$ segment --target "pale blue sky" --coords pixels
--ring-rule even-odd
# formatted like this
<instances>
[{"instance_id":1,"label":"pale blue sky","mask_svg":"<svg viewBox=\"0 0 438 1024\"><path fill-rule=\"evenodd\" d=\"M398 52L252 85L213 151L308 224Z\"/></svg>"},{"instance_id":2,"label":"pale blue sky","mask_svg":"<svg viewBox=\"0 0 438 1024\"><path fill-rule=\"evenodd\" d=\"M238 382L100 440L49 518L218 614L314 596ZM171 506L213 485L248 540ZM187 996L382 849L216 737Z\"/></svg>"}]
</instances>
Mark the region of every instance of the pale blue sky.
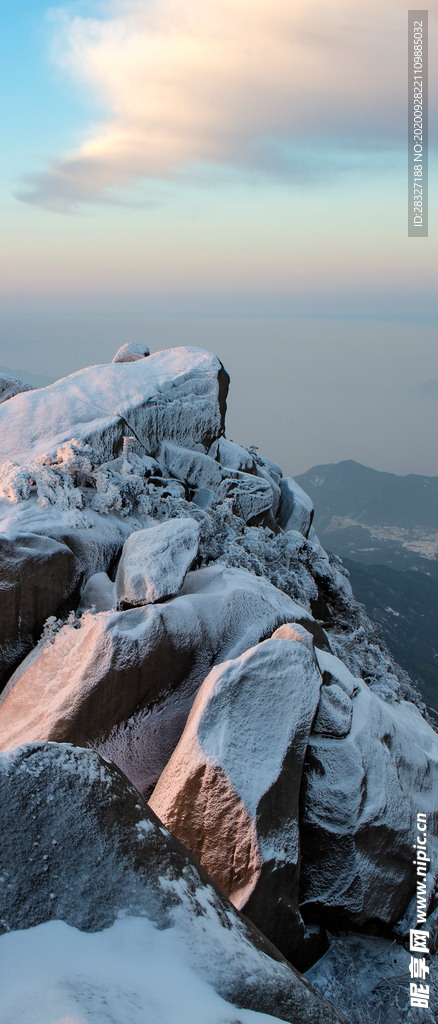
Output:
<instances>
[{"instance_id":1,"label":"pale blue sky","mask_svg":"<svg viewBox=\"0 0 438 1024\"><path fill-rule=\"evenodd\" d=\"M315 463L351 457L382 469L438 473L435 437L437 402L422 403L402 389L438 377L435 357L437 316L436 145L436 61L431 60L430 238L408 240L406 201L406 8L399 2L339 0L310 5L302 0L271 0L254 5L247 0L141 0L59 5L51 10L40 0L5 0L0 31L2 167L0 187L2 238L0 257L0 366L54 377L111 357L116 346L131 337L148 337L153 348L185 342L214 348L234 374L229 428L244 433L264 393L263 415L253 420L264 436L239 439L256 444L289 452L288 430L295 432L288 470L298 472ZM437 0L430 10L431 53L436 51ZM334 370L327 388L314 369L319 365ZM296 414L287 410L290 378ZM363 361L367 352L370 370L365 383ZM296 440L296 415L300 420L300 452ZM308 402L307 429L301 429Z\"/></svg>"}]
</instances>

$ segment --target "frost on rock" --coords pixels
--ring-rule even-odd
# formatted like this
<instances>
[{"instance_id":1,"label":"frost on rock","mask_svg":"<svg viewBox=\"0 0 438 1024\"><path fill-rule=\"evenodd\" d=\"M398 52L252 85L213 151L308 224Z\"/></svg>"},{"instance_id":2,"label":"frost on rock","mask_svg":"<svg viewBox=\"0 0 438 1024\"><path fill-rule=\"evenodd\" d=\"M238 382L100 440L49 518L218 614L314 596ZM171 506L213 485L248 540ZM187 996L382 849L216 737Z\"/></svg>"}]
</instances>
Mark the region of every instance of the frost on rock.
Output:
<instances>
[{"instance_id":1,"label":"frost on rock","mask_svg":"<svg viewBox=\"0 0 438 1024\"><path fill-rule=\"evenodd\" d=\"M198 554L199 536L199 526L194 519L188 517L168 520L153 527L133 533L124 544L116 576L116 592L118 602L130 606L148 604L174 596L180 590L187 572L192 566Z\"/></svg>"},{"instance_id":2,"label":"frost on rock","mask_svg":"<svg viewBox=\"0 0 438 1024\"><path fill-rule=\"evenodd\" d=\"M115 585L104 571L92 575L87 581L81 593L81 597L80 604L78 608L78 614L91 609L97 612L107 611L115 608L117 602L116 589Z\"/></svg>"},{"instance_id":3,"label":"frost on rock","mask_svg":"<svg viewBox=\"0 0 438 1024\"><path fill-rule=\"evenodd\" d=\"M171 831L186 845L237 907L243 911L291 961L305 933L298 906L299 862L300 856L298 806L302 770L308 740L318 703L322 681L314 651L292 639L270 639L213 669L200 688L183 734L150 799L150 806Z\"/></svg>"},{"instance_id":4,"label":"frost on rock","mask_svg":"<svg viewBox=\"0 0 438 1024\"><path fill-rule=\"evenodd\" d=\"M5 374L0 374L0 404L10 399L20 393L30 391L34 389L20 380L3 375Z\"/></svg>"},{"instance_id":5,"label":"frost on rock","mask_svg":"<svg viewBox=\"0 0 438 1024\"><path fill-rule=\"evenodd\" d=\"M133 362L146 357L150 355L150 349L143 343L130 342L123 345L119 348L112 361L114 363L118 363Z\"/></svg>"},{"instance_id":6,"label":"frost on rock","mask_svg":"<svg viewBox=\"0 0 438 1024\"><path fill-rule=\"evenodd\" d=\"M256 473L256 465L252 456L248 451L237 444L229 441L224 438L221 438L213 444L209 450L208 455L217 461L221 466L246 473Z\"/></svg>"},{"instance_id":7,"label":"frost on rock","mask_svg":"<svg viewBox=\"0 0 438 1024\"><path fill-rule=\"evenodd\" d=\"M342 1024L344 1018L282 959L281 955L239 915L180 844L161 825L117 767L104 762L95 752L57 744L31 744L0 755L0 828L2 836L0 860L0 906L0 932L28 929L48 922L61 921L84 932L101 934L119 919L137 918L139 934L142 920L151 921L157 930L156 948L160 948L160 935L166 935L177 956L225 999L239 1007L258 1010L295 1024ZM170 969L165 946L163 968ZM90 992L85 1008L87 1017L92 996ZM27 1020L34 1017L32 1007L28 1006ZM144 967L151 964L145 952ZM11 936L2 935L0 945Z\"/></svg>"},{"instance_id":8,"label":"frost on rock","mask_svg":"<svg viewBox=\"0 0 438 1024\"><path fill-rule=\"evenodd\" d=\"M409 987L410 978L409 969L411 953L393 940L372 936L345 933L341 935L329 934L330 949L304 976L346 1016L350 1024L426 1024L436 1024L438 1017L438 963L435 957L428 960L430 972L428 979L430 991L429 1007L419 1010L410 1006Z\"/></svg>"},{"instance_id":9,"label":"frost on rock","mask_svg":"<svg viewBox=\"0 0 438 1024\"><path fill-rule=\"evenodd\" d=\"M137 437L148 455L155 456L164 438L183 444L202 443L208 447L223 433L227 391L229 379L219 359L202 349L181 347L154 354L129 363L114 363L81 370L43 389L17 395L13 401L0 405L0 462L13 461L21 465L28 465L52 448L56 449L73 437L90 444L99 454L100 461L117 456L125 430Z\"/></svg>"},{"instance_id":10,"label":"frost on rock","mask_svg":"<svg viewBox=\"0 0 438 1024\"><path fill-rule=\"evenodd\" d=\"M312 500L292 478L282 478L280 482L281 496L278 519L281 527L286 531L291 530L295 530L300 532L307 538L311 527L314 513L314 508Z\"/></svg>"},{"instance_id":11,"label":"frost on rock","mask_svg":"<svg viewBox=\"0 0 438 1024\"><path fill-rule=\"evenodd\" d=\"M61 630L48 650L40 644L19 667L10 681L0 709L0 748L36 740L54 740L58 742L97 743L119 725L117 735L98 747L115 760L142 792L150 792L179 740L198 688L214 664L242 653L270 633L281 622L299 618L306 622L306 611L265 580L257 580L248 572L215 565L188 573L178 596L162 603L116 612L88 613ZM134 722L125 724L136 711ZM133 757L131 740L135 740Z\"/></svg>"},{"instance_id":12,"label":"frost on rock","mask_svg":"<svg viewBox=\"0 0 438 1024\"><path fill-rule=\"evenodd\" d=\"M438 874L438 836L433 820L438 788L438 737L412 704L404 702L391 704L382 700L357 678L352 699L335 681L321 688L322 701L308 744L301 791L300 827L302 843L301 908L305 921L344 927L346 922L356 926L377 922L386 927L393 927L404 917L415 891L415 875L412 868L412 847L417 810L421 807L430 822L428 848L431 859L430 884L432 888ZM335 659L317 652L319 662L332 663ZM352 707L351 725L347 735L342 735L350 714L350 703Z\"/></svg>"},{"instance_id":13,"label":"frost on rock","mask_svg":"<svg viewBox=\"0 0 438 1024\"><path fill-rule=\"evenodd\" d=\"M217 672L218 686L201 713L215 707L204 736L200 727L180 771L192 820L185 819L175 782L175 806L200 856L235 900L301 964L322 953L325 926L384 929L401 938L410 926L413 902L409 863L414 814L420 805L429 814L431 855L436 858L432 795L437 783L436 736L423 718L424 706L405 672L393 662L378 632L353 594L342 560L324 551L311 524L313 503L275 463L223 437L228 377L217 358L199 349L180 348L127 362L89 368L43 390L19 394L0 405L0 597L1 685L8 681L0 706L1 746L41 739L93 745L115 762L145 796L159 791L171 766L197 694ZM175 908L184 893L191 911L174 910L187 939L191 928L210 929L215 913L205 891L171 872L165 881L167 907ZM263 658L267 647L297 661L288 677L276 664L236 689L235 702L220 704L220 681L237 658L240 668ZM153 571L140 571L141 587L129 570L133 591L120 590L121 601L137 607L118 610L114 580L125 575L126 552L158 537L171 536L170 549L153 549ZM340 1018L285 1011L283 981L269 968L279 1018L307 1022ZM95 795L93 773L107 770L88 750L80 768L84 797ZM111 894L109 845L99 847L96 889ZM27 906L50 867L46 859L32 891L36 876L26 874L15 906ZM232 977L239 944L229 945L226 971L217 965L213 939L209 978ZM249 999L259 976L259 960L240 962ZM22 817L11 815L6 829L25 829L32 796ZM135 829L137 839L154 834L143 811ZM89 878L79 854L75 852L74 884ZM72 893L69 877L56 906L61 917ZM43 762L25 756L27 767L38 778ZM7 774L17 756L10 751L0 762ZM292 951L303 928L300 912L307 928L299 950ZM282 677L288 701L279 702L278 685ZM310 688L296 686L298 668ZM62 776L68 763L80 765L70 753L62 764ZM187 534L194 546L175 543ZM27 864L40 864L31 851Z\"/></svg>"},{"instance_id":14,"label":"frost on rock","mask_svg":"<svg viewBox=\"0 0 438 1024\"><path fill-rule=\"evenodd\" d=\"M40 638L44 623L49 615L63 616L75 600L81 578L81 571L74 553L65 543L24 530L10 537L4 534L0 538L0 690L16 666Z\"/></svg>"}]
</instances>

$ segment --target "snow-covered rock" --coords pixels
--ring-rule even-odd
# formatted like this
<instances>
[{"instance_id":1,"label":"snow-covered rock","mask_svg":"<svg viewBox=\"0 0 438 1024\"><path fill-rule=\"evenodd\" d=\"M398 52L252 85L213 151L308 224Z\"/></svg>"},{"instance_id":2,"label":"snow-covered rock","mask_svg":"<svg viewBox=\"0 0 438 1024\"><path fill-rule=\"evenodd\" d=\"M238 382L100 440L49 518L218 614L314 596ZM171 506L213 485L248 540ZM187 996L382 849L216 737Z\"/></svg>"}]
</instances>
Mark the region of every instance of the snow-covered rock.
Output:
<instances>
[{"instance_id":1,"label":"snow-covered rock","mask_svg":"<svg viewBox=\"0 0 438 1024\"><path fill-rule=\"evenodd\" d=\"M216 565L188 573L179 596L158 604L116 612L83 615L81 619L63 625L49 643L43 641L18 668L5 689L0 708L0 750L15 744L37 740L69 741L84 745L107 735L116 726L123 726L112 743L100 749L117 762L142 793L151 791L180 738L197 690L214 664L239 655L268 634L278 623L301 617L306 623L306 611L266 581L257 579L247 572ZM124 723L139 708L132 730Z\"/></svg>"},{"instance_id":2,"label":"snow-covered rock","mask_svg":"<svg viewBox=\"0 0 438 1024\"><path fill-rule=\"evenodd\" d=\"M96 573L105 572L118 555L127 537L138 524L113 514L102 516L90 509L83 513L56 506L43 506L33 499L13 503L0 500L0 687L1 690L17 665L40 639L44 623L48 617L63 617L78 605L81 582Z\"/></svg>"},{"instance_id":3,"label":"snow-covered rock","mask_svg":"<svg viewBox=\"0 0 438 1024\"><path fill-rule=\"evenodd\" d=\"M174 518L147 529L132 533L124 545L118 567L116 579L116 594L119 603L133 606L153 603L160 600L175 596L180 590L187 572L192 566L198 553L199 537L199 524L192 518Z\"/></svg>"},{"instance_id":4,"label":"snow-covered rock","mask_svg":"<svg viewBox=\"0 0 438 1024\"><path fill-rule=\"evenodd\" d=\"M223 433L226 397L229 379L219 359L204 350L192 348L174 348L128 363L114 363L81 370L45 388L17 395L0 407L0 463L8 460L23 466L57 450L60 445L74 437L81 442L90 443L103 459L113 457L120 446L125 429L138 437L149 455L156 456L164 438L186 445L201 443L209 446Z\"/></svg>"},{"instance_id":5,"label":"snow-covered rock","mask_svg":"<svg viewBox=\"0 0 438 1024\"><path fill-rule=\"evenodd\" d=\"M81 593L80 603L78 609L79 614L92 608L97 612L108 611L115 607L117 602L117 598L115 585L104 571L92 575L87 581Z\"/></svg>"},{"instance_id":6,"label":"snow-covered rock","mask_svg":"<svg viewBox=\"0 0 438 1024\"><path fill-rule=\"evenodd\" d=\"M39 640L45 620L51 615L63 615L78 592L81 579L81 573L77 558L67 544L44 536L23 532L10 536L0 535L0 689L4 686L13 668Z\"/></svg>"},{"instance_id":7,"label":"snow-covered rock","mask_svg":"<svg viewBox=\"0 0 438 1024\"><path fill-rule=\"evenodd\" d=\"M272 633L272 639L287 639L297 641L303 643L308 649L313 651L315 644L315 638L311 633L298 623L285 623Z\"/></svg>"},{"instance_id":8,"label":"snow-covered rock","mask_svg":"<svg viewBox=\"0 0 438 1024\"><path fill-rule=\"evenodd\" d=\"M369 935L347 934L329 934L330 949L305 975L311 983L346 1016L350 1024L435 1024L438 1019L438 962L436 957L428 959L429 974L426 979L430 990L429 1006L420 1009L410 1006L410 966L411 954L407 948L388 939Z\"/></svg>"},{"instance_id":9,"label":"snow-covered rock","mask_svg":"<svg viewBox=\"0 0 438 1024\"><path fill-rule=\"evenodd\" d=\"M133 362L146 357L150 355L150 351L149 347L142 343L131 342L123 345L119 348L112 361L114 363L118 363Z\"/></svg>"},{"instance_id":10,"label":"snow-covered rock","mask_svg":"<svg viewBox=\"0 0 438 1024\"><path fill-rule=\"evenodd\" d=\"M220 437L211 447L208 454L224 467L247 473L256 473L256 466L254 460L247 450L243 448L239 445Z\"/></svg>"},{"instance_id":11,"label":"snow-covered rock","mask_svg":"<svg viewBox=\"0 0 438 1024\"><path fill-rule=\"evenodd\" d=\"M294 530L302 533L307 539L311 527L314 513L314 507L311 499L296 482L293 478L282 478L280 481L281 499L278 515L278 522L284 531Z\"/></svg>"},{"instance_id":12,"label":"snow-covered rock","mask_svg":"<svg viewBox=\"0 0 438 1024\"><path fill-rule=\"evenodd\" d=\"M387 703L371 692L363 681L356 679L353 699L333 682L321 688L322 702L308 746L303 774L300 802L300 830L302 843L301 908L305 920L344 927L347 921L358 927L374 921L391 928L404 916L415 890L416 878L412 863L416 816L420 810L428 816L428 856L432 859L427 888L432 888L438 872L438 830L434 820L438 787L438 737L414 706L408 703ZM351 729L342 737L340 721L346 728L350 704L352 708ZM318 660L331 664L335 659L317 651ZM331 694L330 709L324 699L326 694ZM326 736L317 735L320 730L331 734Z\"/></svg>"},{"instance_id":13,"label":"snow-covered rock","mask_svg":"<svg viewBox=\"0 0 438 1024\"><path fill-rule=\"evenodd\" d=\"M273 501L273 494L271 485L267 480L251 474L223 468L223 480L218 492L221 498L232 499L233 511L247 523L251 523L272 509Z\"/></svg>"},{"instance_id":14,"label":"snow-covered rock","mask_svg":"<svg viewBox=\"0 0 438 1024\"><path fill-rule=\"evenodd\" d=\"M86 1019L101 1020L98 1003L108 1006L115 998L112 979L108 991L102 988L102 966L95 965L96 974L90 971L95 946L112 948L124 959L129 934L136 931L142 972L146 975L158 968L163 979L174 970L172 952L178 965L187 968L234 1006L257 1010L297 1024L341 1024L342 1018L233 907L179 843L170 835L115 766L104 762L96 753L67 745L37 744L15 749L0 757L0 827L2 838L0 857L0 931L4 933L45 925L46 931L38 933L44 943L49 927L63 943L66 934L59 921L84 933L99 933L80 945L85 976L78 980ZM140 1023L147 1012L147 1002L138 1016L138 999L129 999L129 987L134 981L129 971L118 994L116 1020L124 1020L125 992L128 985L129 1020ZM37 1020L41 1005L47 1004L47 991L39 979L39 993L34 990L36 1006L27 1004L25 1019ZM56 988L43 1021L55 1020ZM0 937L0 949L13 950L13 934ZM15 1002L18 1022L23 1009L23 990L21 986ZM158 1003L152 1008L153 1019L162 1018L158 991ZM28 992L29 971L26 963L24 992ZM75 966L69 961L65 966L64 979ZM154 925L156 939L145 923ZM156 962L158 949L165 963ZM107 931L121 917L112 934ZM2 996L11 990L2 985Z\"/></svg>"},{"instance_id":15,"label":"snow-covered rock","mask_svg":"<svg viewBox=\"0 0 438 1024\"><path fill-rule=\"evenodd\" d=\"M334 683L322 687L316 718L312 730L313 734L321 734L326 736L341 737L346 736L350 731L353 709L352 700L338 684Z\"/></svg>"},{"instance_id":16,"label":"snow-covered rock","mask_svg":"<svg viewBox=\"0 0 438 1024\"><path fill-rule=\"evenodd\" d=\"M300 854L298 811L301 776L308 739L319 699L322 680L314 653L302 643L289 639L269 639L212 670L200 689L183 734L150 799L150 805L167 827L185 844L234 903L292 960L305 930L298 909L299 862Z\"/></svg>"},{"instance_id":17,"label":"snow-covered rock","mask_svg":"<svg viewBox=\"0 0 438 1024\"><path fill-rule=\"evenodd\" d=\"M0 374L0 404L20 393L34 390L32 387L17 379L8 377L3 374Z\"/></svg>"},{"instance_id":18,"label":"snow-covered rock","mask_svg":"<svg viewBox=\"0 0 438 1024\"><path fill-rule=\"evenodd\" d=\"M257 465L257 475L262 478L268 481L270 485L272 493L272 501L271 508L274 517L277 516L281 500L281 490L279 484L276 479L276 474L272 475L263 465Z\"/></svg>"},{"instance_id":19,"label":"snow-covered rock","mask_svg":"<svg viewBox=\"0 0 438 1024\"><path fill-rule=\"evenodd\" d=\"M191 489L207 487L217 491L222 481L221 469L213 458L201 452L191 450L175 444L165 443L161 447L160 460L167 473L188 484Z\"/></svg>"}]
</instances>

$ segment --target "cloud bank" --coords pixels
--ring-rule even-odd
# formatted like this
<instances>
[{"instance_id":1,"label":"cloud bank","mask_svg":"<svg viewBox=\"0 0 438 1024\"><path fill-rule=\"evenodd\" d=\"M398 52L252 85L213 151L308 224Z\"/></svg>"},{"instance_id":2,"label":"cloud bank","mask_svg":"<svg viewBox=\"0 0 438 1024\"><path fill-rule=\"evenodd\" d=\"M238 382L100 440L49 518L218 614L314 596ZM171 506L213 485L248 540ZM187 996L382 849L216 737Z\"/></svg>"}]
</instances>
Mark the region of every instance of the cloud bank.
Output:
<instances>
[{"instance_id":1,"label":"cloud bank","mask_svg":"<svg viewBox=\"0 0 438 1024\"><path fill-rule=\"evenodd\" d=\"M309 5L307 0L124 0L111 6L101 20L79 17L68 19L62 12L57 44L58 62L102 104L108 115L90 129L89 136L75 152L60 157L40 176L27 179L29 191L19 197L31 202L62 209L73 203L112 199L138 179L169 180L221 170L225 174L289 175L297 181L312 177L308 154L344 148L386 152L404 143L405 123L406 8L399 0L332 0Z\"/></svg>"}]
</instances>

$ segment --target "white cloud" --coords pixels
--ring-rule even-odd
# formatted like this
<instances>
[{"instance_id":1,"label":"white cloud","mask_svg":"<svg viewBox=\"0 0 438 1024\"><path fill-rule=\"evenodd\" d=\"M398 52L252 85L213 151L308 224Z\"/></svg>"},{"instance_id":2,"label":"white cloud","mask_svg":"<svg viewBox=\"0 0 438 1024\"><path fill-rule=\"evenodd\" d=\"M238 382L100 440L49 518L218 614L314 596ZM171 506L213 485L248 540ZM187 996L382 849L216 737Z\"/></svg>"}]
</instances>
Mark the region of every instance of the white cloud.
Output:
<instances>
[{"instance_id":1,"label":"white cloud","mask_svg":"<svg viewBox=\"0 0 438 1024\"><path fill-rule=\"evenodd\" d=\"M58 59L68 71L102 101L108 114L101 124L93 126L88 137L76 152L60 157L44 174L32 180L28 201L61 207L78 200L91 201L113 196L137 179L172 178L193 168L232 167L268 174L289 173L298 180L306 177L306 167L300 167L300 150L324 148L390 149L404 142L406 90L406 6L399 0L337 0L311 5L305 0L120 0L101 21L82 17L64 20L58 43Z\"/></svg>"}]
</instances>

